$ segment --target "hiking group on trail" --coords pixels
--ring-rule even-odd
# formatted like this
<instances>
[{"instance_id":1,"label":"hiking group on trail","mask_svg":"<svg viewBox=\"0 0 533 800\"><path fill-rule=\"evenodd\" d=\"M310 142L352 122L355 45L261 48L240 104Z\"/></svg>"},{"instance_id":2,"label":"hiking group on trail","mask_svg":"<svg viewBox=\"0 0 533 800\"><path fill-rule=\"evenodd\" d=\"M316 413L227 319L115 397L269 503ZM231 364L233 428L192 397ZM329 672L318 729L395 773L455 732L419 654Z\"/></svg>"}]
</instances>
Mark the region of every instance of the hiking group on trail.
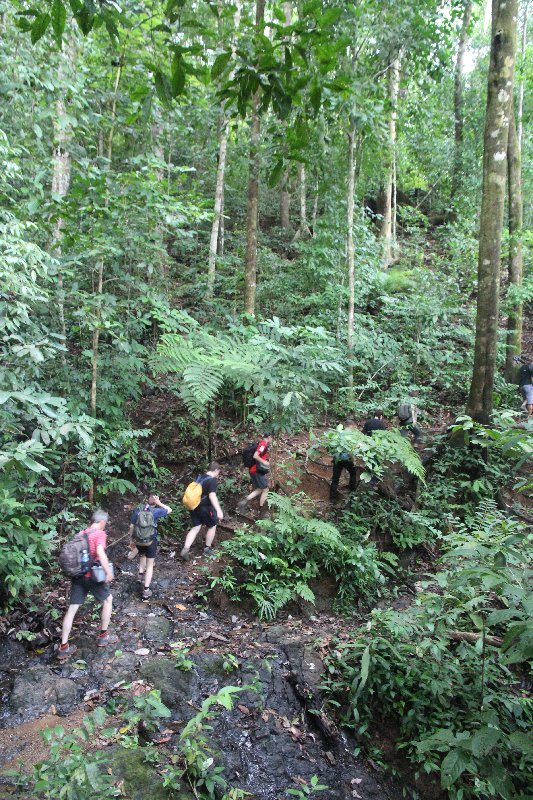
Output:
<instances>
[{"instance_id":1,"label":"hiking group on trail","mask_svg":"<svg viewBox=\"0 0 533 800\"><path fill-rule=\"evenodd\" d=\"M110 585L114 577L113 567L106 554L108 513L98 509L92 516L92 524L64 545L60 555L60 563L63 573L71 579L70 602L62 624L62 638L56 654L60 661L70 657L78 648L68 642L75 615L89 592L102 604L100 632L95 643L101 648L117 641L108 631L112 610L112 597ZM161 501L157 494L151 493L132 511L128 533L131 538L128 560L139 557L137 582L142 586L142 600L148 600L152 595L151 585L158 546L158 522L172 513L172 508ZM212 462L205 474L200 475L186 487L182 502L190 513L192 526L186 536L181 558L188 562L190 551L202 526L206 528L204 555L208 556L212 551L217 525L225 517L217 496L218 479L221 469L217 462ZM268 474L270 466L267 456L273 437L266 432L257 443L249 446L243 452L243 463L248 468L252 484L252 492L237 505L243 510L253 498L259 496L259 508L264 508L269 488Z\"/></svg>"}]
</instances>

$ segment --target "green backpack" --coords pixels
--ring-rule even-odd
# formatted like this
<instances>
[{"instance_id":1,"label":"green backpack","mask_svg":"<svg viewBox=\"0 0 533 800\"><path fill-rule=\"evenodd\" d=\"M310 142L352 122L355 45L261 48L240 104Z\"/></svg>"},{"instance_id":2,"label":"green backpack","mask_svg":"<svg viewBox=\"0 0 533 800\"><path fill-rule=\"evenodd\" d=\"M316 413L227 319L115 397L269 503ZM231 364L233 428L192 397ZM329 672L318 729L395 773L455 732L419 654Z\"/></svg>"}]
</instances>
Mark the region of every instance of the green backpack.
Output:
<instances>
[{"instance_id":1,"label":"green backpack","mask_svg":"<svg viewBox=\"0 0 533 800\"><path fill-rule=\"evenodd\" d=\"M144 505L139 511L136 522L134 523L133 538L135 544L145 547L151 545L155 531L155 523L154 516L151 510L145 510Z\"/></svg>"}]
</instances>

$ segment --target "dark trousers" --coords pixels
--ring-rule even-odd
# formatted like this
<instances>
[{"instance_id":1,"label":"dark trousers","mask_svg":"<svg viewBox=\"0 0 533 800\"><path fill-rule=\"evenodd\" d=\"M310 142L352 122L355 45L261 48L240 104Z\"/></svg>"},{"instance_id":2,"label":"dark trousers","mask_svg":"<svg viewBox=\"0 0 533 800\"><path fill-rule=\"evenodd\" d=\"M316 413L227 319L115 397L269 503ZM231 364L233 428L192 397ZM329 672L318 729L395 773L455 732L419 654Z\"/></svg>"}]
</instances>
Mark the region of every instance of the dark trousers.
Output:
<instances>
[{"instance_id":1,"label":"dark trousers","mask_svg":"<svg viewBox=\"0 0 533 800\"><path fill-rule=\"evenodd\" d=\"M333 463L333 474L330 489L330 500L333 501L338 498L338 486L340 477L343 470L346 469L349 474L349 491L356 491L357 485L356 483L357 473L356 467L352 461L344 460L340 460Z\"/></svg>"},{"instance_id":2,"label":"dark trousers","mask_svg":"<svg viewBox=\"0 0 533 800\"><path fill-rule=\"evenodd\" d=\"M422 431L414 423L408 422L400 422L400 432L403 437L408 437L412 433L414 441L416 443L420 441L422 436Z\"/></svg>"}]
</instances>

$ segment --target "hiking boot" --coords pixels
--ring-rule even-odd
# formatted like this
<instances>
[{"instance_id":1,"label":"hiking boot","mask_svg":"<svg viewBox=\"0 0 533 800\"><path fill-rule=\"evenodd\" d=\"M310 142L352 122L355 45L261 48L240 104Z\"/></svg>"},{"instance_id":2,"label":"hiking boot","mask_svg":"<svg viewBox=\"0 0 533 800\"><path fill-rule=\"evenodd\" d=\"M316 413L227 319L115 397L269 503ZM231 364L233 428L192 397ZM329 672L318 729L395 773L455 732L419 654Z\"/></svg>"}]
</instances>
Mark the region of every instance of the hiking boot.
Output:
<instances>
[{"instance_id":1,"label":"hiking boot","mask_svg":"<svg viewBox=\"0 0 533 800\"><path fill-rule=\"evenodd\" d=\"M240 501L237 505L237 511L242 512L244 512L248 507L248 501L245 499Z\"/></svg>"},{"instance_id":2,"label":"hiking boot","mask_svg":"<svg viewBox=\"0 0 533 800\"><path fill-rule=\"evenodd\" d=\"M153 594L152 590L149 588L145 588L143 589L142 600L148 600Z\"/></svg>"},{"instance_id":3,"label":"hiking boot","mask_svg":"<svg viewBox=\"0 0 533 800\"><path fill-rule=\"evenodd\" d=\"M183 560L187 562L190 560L190 552L184 548L181 552L180 555L182 559Z\"/></svg>"},{"instance_id":4,"label":"hiking boot","mask_svg":"<svg viewBox=\"0 0 533 800\"><path fill-rule=\"evenodd\" d=\"M98 647L104 647L118 642L118 637L107 632L105 634L101 634L97 637L97 641L96 643Z\"/></svg>"},{"instance_id":5,"label":"hiking boot","mask_svg":"<svg viewBox=\"0 0 533 800\"><path fill-rule=\"evenodd\" d=\"M209 546L205 546L203 551L203 555L207 557L211 556L213 553L213 547Z\"/></svg>"},{"instance_id":6,"label":"hiking boot","mask_svg":"<svg viewBox=\"0 0 533 800\"><path fill-rule=\"evenodd\" d=\"M59 646L56 652L56 658L60 661L64 661L76 652L77 652L78 648L76 645L72 645L67 643L66 647Z\"/></svg>"}]
</instances>

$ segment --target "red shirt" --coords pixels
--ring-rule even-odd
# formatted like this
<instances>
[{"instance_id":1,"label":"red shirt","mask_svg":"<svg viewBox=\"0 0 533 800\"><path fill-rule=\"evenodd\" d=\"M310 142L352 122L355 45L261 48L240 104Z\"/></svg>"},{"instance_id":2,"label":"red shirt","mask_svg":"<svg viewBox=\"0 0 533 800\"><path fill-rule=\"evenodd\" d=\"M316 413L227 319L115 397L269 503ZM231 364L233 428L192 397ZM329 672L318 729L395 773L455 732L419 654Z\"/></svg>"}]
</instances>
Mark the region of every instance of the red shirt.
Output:
<instances>
[{"instance_id":1,"label":"red shirt","mask_svg":"<svg viewBox=\"0 0 533 800\"><path fill-rule=\"evenodd\" d=\"M107 536L106 531L98 528L89 528L85 530L88 538L90 555L92 562L98 560L97 547L101 544L105 550L107 541ZM87 577L91 577L91 572L89 571L84 575Z\"/></svg>"},{"instance_id":2,"label":"red shirt","mask_svg":"<svg viewBox=\"0 0 533 800\"><path fill-rule=\"evenodd\" d=\"M261 458L266 459L268 452L268 445L266 440L261 440L258 445L254 454L254 457L257 453ZM254 458L254 463L249 469L250 474L253 474L257 472L258 463Z\"/></svg>"}]
</instances>

